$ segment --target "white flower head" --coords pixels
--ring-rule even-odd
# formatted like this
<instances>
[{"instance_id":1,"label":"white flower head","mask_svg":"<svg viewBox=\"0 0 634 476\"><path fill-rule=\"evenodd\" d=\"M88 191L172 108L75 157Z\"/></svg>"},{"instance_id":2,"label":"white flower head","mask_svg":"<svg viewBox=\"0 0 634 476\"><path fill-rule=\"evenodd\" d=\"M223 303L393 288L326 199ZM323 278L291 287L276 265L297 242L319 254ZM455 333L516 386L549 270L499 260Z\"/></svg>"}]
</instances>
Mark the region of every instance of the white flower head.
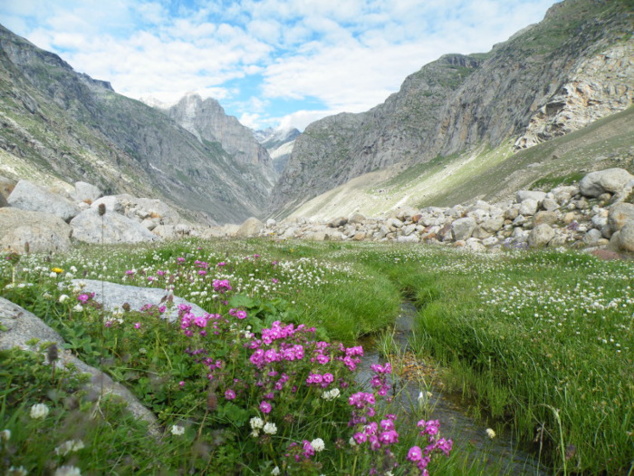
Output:
<instances>
[{"instance_id":1,"label":"white flower head","mask_svg":"<svg viewBox=\"0 0 634 476\"><path fill-rule=\"evenodd\" d=\"M9 441L11 437L11 431L8 429L4 429L6 430L0 431L0 442L1 440L5 441Z\"/></svg>"},{"instance_id":2,"label":"white flower head","mask_svg":"<svg viewBox=\"0 0 634 476\"><path fill-rule=\"evenodd\" d=\"M254 417L250 419L250 424L251 428L255 430L262 429L264 426L264 421L259 417Z\"/></svg>"},{"instance_id":3,"label":"white flower head","mask_svg":"<svg viewBox=\"0 0 634 476\"><path fill-rule=\"evenodd\" d=\"M491 439L495 438L496 436L496 432L492 429L491 428L487 428L486 431L486 435Z\"/></svg>"},{"instance_id":4,"label":"white flower head","mask_svg":"<svg viewBox=\"0 0 634 476\"><path fill-rule=\"evenodd\" d=\"M334 400L340 396L340 390L337 388L333 388L333 389L326 391L325 390L322 394L322 398L328 401Z\"/></svg>"},{"instance_id":5,"label":"white flower head","mask_svg":"<svg viewBox=\"0 0 634 476\"><path fill-rule=\"evenodd\" d=\"M273 435L277 433L277 428L275 423L268 422L264 425L263 430L263 432L267 434Z\"/></svg>"},{"instance_id":6,"label":"white flower head","mask_svg":"<svg viewBox=\"0 0 634 476\"><path fill-rule=\"evenodd\" d=\"M73 311L78 312L84 311L82 305L78 303L73 307Z\"/></svg>"},{"instance_id":7,"label":"white flower head","mask_svg":"<svg viewBox=\"0 0 634 476\"><path fill-rule=\"evenodd\" d=\"M69 296L65 294L63 294L59 296L58 300L61 304L62 303L69 299Z\"/></svg>"},{"instance_id":8,"label":"white flower head","mask_svg":"<svg viewBox=\"0 0 634 476\"><path fill-rule=\"evenodd\" d=\"M84 448L85 446L82 440L68 440L54 450L57 455L65 456L71 452L75 452L79 450Z\"/></svg>"},{"instance_id":9,"label":"white flower head","mask_svg":"<svg viewBox=\"0 0 634 476\"><path fill-rule=\"evenodd\" d=\"M185 433L185 429L183 426L177 425L172 425L170 431L173 435L178 436L182 435Z\"/></svg>"},{"instance_id":10,"label":"white flower head","mask_svg":"<svg viewBox=\"0 0 634 476\"><path fill-rule=\"evenodd\" d=\"M81 476L81 473L80 469L74 466L66 465L65 465L56 469L55 473L54 471L54 476Z\"/></svg>"},{"instance_id":11,"label":"white flower head","mask_svg":"<svg viewBox=\"0 0 634 476\"><path fill-rule=\"evenodd\" d=\"M312 441L311 442L310 444L312 447L316 452L320 452L324 450L325 448L325 444L322 438L317 438Z\"/></svg>"},{"instance_id":12,"label":"white flower head","mask_svg":"<svg viewBox=\"0 0 634 476\"><path fill-rule=\"evenodd\" d=\"M30 413L30 417L34 419L43 419L47 416L49 412L49 407L45 404L36 404L31 407Z\"/></svg>"},{"instance_id":13,"label":"white flower head","mask_svg":"<svg viewBox=\"0 0 634 476\"><path fill-rule=\"evenodd\" d=\"M270 474L275 476L280 474L280 469L277 465L271 472Z\"/></svg>"}]
</instances>

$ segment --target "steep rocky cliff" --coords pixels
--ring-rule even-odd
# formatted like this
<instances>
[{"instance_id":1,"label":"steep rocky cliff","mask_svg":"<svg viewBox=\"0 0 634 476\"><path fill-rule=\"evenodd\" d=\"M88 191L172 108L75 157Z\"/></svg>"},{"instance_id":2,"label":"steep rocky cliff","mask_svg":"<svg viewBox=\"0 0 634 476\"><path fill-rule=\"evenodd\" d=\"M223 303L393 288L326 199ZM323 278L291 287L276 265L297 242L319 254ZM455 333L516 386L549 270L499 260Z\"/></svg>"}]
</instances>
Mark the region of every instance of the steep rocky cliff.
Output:
<instances>
[{"instance_id":1,"label":"steep rocky cliff","mask_svg":"<svg viewBox=\"0 0 634 476\"><path fill-rule=\"evenodd\" d=\"M438 156L448 156L483 145L495 147L510 139L516 141L517 147L526 147L579 128L598 118L623 110L632 104L634 77L632 73L632 31L634 26L630 0L567 0L552 6L542 22L520 32L488 53L468 56L449 55L427 65L406 79L399 92L391 96L382 104L365 113L332 116L311 124L297 141L289 163L273 194L272 205L276 213L285 214L311 198L362 174L398 163L408 166L428 162Z\"/></svg>"},{"instance_id":2,"label":"steep rocky cliff","mask_svg":"<svg viewBox=\"0 0 634 476\"><path fill-rule=\"evenodd\" d=\"M299 130L295 128L281 128L277 129L269 128L264 130L254 131L254 137L262 146L266 148L273 162L274 169L278 175L283 172L290 158L297 137L301 134Z\"/></svg>"},{"instance_id":3,"label":"steep rocky cliff","mask_svg":"<svg viewBox=\"0 0 634 476\"><path fill-rule=\"evenodd\" d=\"M63 182L82 180L94 183L110 193L126 192L160 198L203 220L222 223L238 223L250 216L262 216L262 204L267 202L272 181L252 179L250 169L216 143L202 142L164 114L139 102L115 93L108 83L94 80L76 72L58 56L44 51L0 26L0 121L3 127L0 132L0 174L18 178L35 178L43 182L57 179Z\"/></svg>"},{"instance_id":4,"label":"steep rocky cliff","mask_svg":"<svg viewBox=\"0 0 634 476\"><path fill-rule=\"evenodd\" d=\"M244 167L245 174L254 187L260 187L268 192L272 189L276 179L276 174L273 168L272 160L267 151L254 137L252 131L240 123L235 117L226 115L224 110L218 102L212 98L202 99L198 94L188 94L175 105L165 111L167 115L184 128L196 136L201 143L217 143L240 164Z\"/></svg>"}]
</instances>

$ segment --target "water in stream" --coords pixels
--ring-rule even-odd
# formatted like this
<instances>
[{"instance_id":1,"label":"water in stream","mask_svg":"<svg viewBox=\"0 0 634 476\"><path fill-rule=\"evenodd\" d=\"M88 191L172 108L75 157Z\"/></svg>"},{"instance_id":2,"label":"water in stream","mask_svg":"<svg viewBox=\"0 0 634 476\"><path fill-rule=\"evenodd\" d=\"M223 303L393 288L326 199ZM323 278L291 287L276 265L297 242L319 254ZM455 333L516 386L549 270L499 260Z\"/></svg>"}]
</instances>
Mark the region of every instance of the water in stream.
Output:
<instances>
[{"instance_id":1,"label":"water in stream","mask_svg":"<svg viewBox=\"0 0 634 476\"><path fill-rule=\"evenodd\" d=\"M466 415L466 411L455 402L444 396L440 388L422 389L413 381L405 380L399 396L402 407L400 419L405 421L411 414L412 424L416 424L416 418L412 412L418 404L418 397L421 390L424 395L428 389L433 393L427 404L433 409L428 419L440 419L442 437L454 440L454 451L460 451L460 448L471 447L475 458L484 459L494 468L492 474L527 475L547 476L549 472L534 457L518 448L517 442L507 433L498 434L493 440L487 436L486 427ZM409 339L412 334L416 310L412 303L403 303L400 314L395 323L395 340L402 352L407 349ZM369 386L369 381L373 374L369 367L373 364L382 363L378 350L364 346L365 354L358 376L359 381Z\"/></svg>"}]
</instances>

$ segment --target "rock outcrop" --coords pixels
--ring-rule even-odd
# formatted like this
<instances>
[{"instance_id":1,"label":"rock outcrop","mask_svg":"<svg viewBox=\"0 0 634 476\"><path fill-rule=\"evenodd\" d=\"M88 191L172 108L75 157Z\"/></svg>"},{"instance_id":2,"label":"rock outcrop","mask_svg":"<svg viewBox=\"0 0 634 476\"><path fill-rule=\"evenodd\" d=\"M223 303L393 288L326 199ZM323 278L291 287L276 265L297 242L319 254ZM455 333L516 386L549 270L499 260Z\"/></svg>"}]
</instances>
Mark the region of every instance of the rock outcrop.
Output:
<instances>
[{"instance_id":1,"label":"rock outcrop","mask_svg":"<svg viewBox=\"0 0 634 476\"><path fill-rule=\"evenodd\" d=\"M38 317L21 307L16 305L5 299L0 297L0 346L0 350L18 347L28 351L37 351L27 343L33 339L37 339L42 342L53 342L61 349L64 343L61 336L47 325ZM92 379L87 385L89 391L97 395L102 393L115 395L123 399L129 410L136 418L146 421L150 426L150 432L159 435L158 423L155 415L142 405L136 397L124 386L113 381L108 375L97 369L88 365L68 352L64 352L56 364L60 369L70 364L74 365L78 372L91 374Z\"/></svg>"},{"instance_id":2,"label":"rock outcrop","mask_svg":"<svg viewBox=\"0 0 634 476\"><path fill-rule=\"evenodd\" d=\"M80 212L79 207L69 200L57 194L52 193L37 185L26 180L20 180L12 191L7 200L10 206L19 209L53 214L68 222Z\"/></svg>"},{"instance_id":3,"label":"rock outcrop","mask_svg":"<svg viewBox=\"0 0 634 476\"><path fill-rule=\"evenodd\" d=\"M519 150L576 130L595 120L629 108L634 96L633 43L631 33L631 9L626 1L601 2L590 0L568 0L556 4L550 9L542 22L520 32L488 53L467 56L447 55L427 65L404 81L399 92L391 96L382 104L364 113L331 116L311 124L297 140L291 158L273 193L272 208L276 216L284 216L308 200L365 173L399 163L405 168L415 164L426 164L438 157L445 157L484 145L496 147L512 139Z\"/></svg>"},{"instance_id":4,"label":"rock outcrop","mask_svg":"<svg viewBox=\"0 0 634 476\"><path fill-rule=\"evenodd\" d=\"M27 251L40 253L59 252L65 252L71 250L71 238L72 228L57 215L31 211L10 207L0 208L0 250L6 250L21 253Z\"/></svg>"}]
</instances>

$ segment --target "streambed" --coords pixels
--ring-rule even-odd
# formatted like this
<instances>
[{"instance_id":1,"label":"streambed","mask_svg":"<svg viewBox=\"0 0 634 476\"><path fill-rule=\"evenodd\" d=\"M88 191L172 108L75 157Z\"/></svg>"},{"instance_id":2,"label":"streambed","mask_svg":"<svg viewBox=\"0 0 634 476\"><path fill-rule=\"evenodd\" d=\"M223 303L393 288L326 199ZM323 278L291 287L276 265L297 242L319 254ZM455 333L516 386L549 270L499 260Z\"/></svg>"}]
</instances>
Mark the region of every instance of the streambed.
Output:
<instances>
[{"instance_id":1,"label":"streambed","mask_svg":"<svg viewBox=\"0 0 634 476\"><path fill-rule=\"evenodd\" d=\"M520 449L510 433L500 431L493 440L487 436L486 427L467 415L467 408L458 401L443 394L443 389L435 385L425 389L412 379L401 379L399 383L398 396L400 405L399 418L403 421L410 419L412 424L416 423L418 413L419 397L420 392L428 399L426 404L431 410L426 419L439 419L442 437L454 440L454 451L459 451L463 448L471 447L474 457L486 461L496 474L533 475L545 476L551 473L531 455ZM405 352L414 327L414 322L417 312L413 303L404 302L401 307L401 311L395 322L394 339L401 352ZM384 362L375 346L364 343L365 354L356 380L370 388L369 381L374 373L370 370L371 365ZM427 397L427 391L431 392L431 397Z\"/></svg>"}]
</instances>

